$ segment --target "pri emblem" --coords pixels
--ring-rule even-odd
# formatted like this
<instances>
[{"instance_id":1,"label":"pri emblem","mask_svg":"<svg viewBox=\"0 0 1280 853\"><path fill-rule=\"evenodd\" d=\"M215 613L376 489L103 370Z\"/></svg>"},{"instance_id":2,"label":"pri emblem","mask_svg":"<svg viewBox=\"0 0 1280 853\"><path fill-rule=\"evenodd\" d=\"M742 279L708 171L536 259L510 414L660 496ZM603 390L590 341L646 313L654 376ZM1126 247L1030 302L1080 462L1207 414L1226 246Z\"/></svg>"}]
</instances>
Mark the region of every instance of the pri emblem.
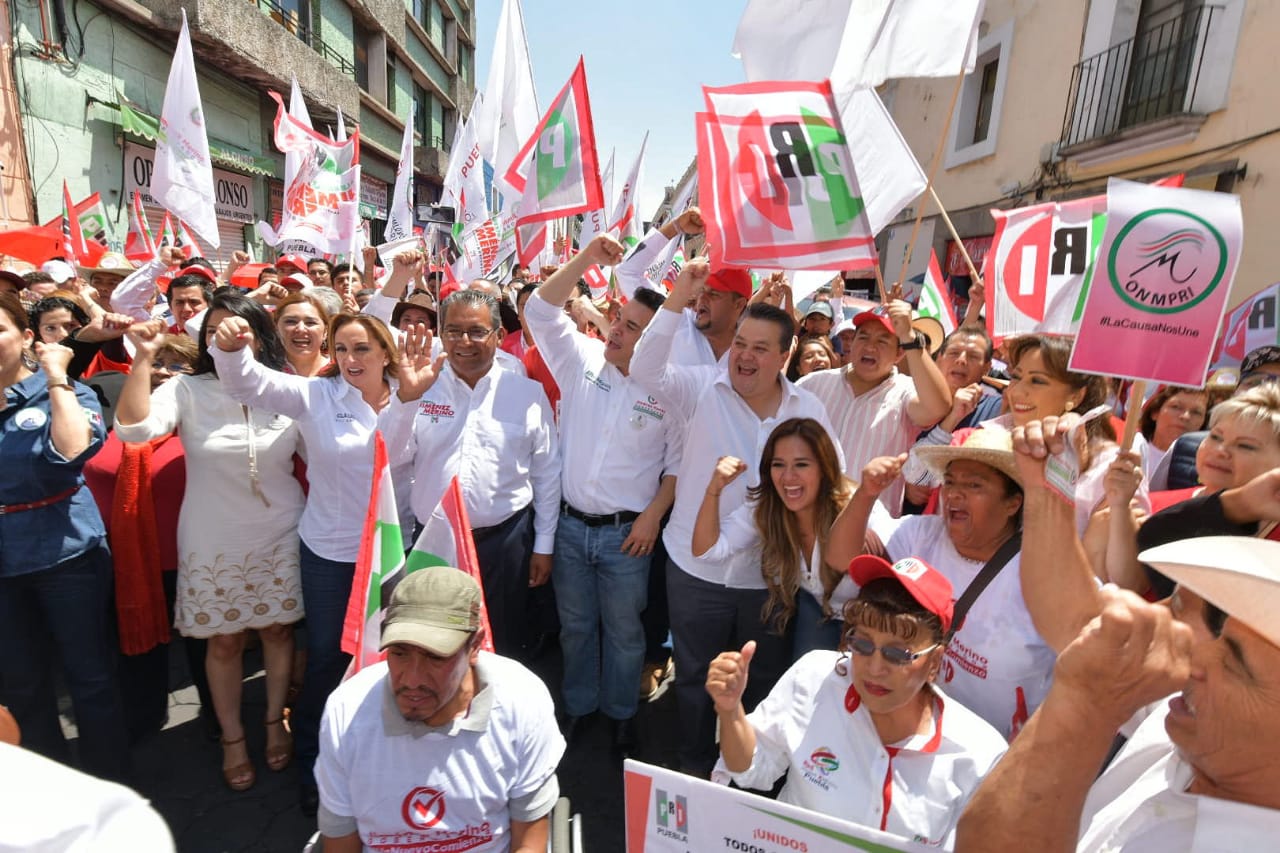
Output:
<instances>
[{"instance_id":1,"label":"pri emblem","mask_svg":"<svg viewBox=\"0 0 1280 853\"><path fill-rule=\"evenodd\" d=\"M1185 311L1208 297L1223 280L1228 264L1228 248L1223 235L1206 220L1190 212L1174 208L1158 208L1137 214L1117 235L1107 258L1109 279L1118 296L1131 307L1150 314L1171 314Z\"/></svg>"},{"instance_id":2,"label":"pri emblem","mask_svg":"<svg viewBox=\"0 0 1280 853\"><path fill-rule=\"evenodd\" d=\"M413 829L419 830L431 828L440 822L446 814L445 793L437 789L426 787L418 787L411 790L404 800L402 807L402 816L407 825Z\"/></svg>"}]
</instances>

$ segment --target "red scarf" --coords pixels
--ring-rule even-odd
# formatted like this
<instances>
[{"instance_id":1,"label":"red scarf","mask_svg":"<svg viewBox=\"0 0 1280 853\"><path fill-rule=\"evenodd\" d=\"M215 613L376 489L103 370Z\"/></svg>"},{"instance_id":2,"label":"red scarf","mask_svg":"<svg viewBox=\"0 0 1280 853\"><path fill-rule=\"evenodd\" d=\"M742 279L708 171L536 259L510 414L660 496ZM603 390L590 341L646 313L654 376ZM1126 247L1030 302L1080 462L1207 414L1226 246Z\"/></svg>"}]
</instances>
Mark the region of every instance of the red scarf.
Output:
<instances>
[{"instance_id":1,"label":"red scarf","mask_svg":"<svg viewBox=\"0 0 1280 853\"><path fill-rule=\"evenodd\" d=\"M111 545L115 558L115 589L121 651L128 655L141 654L170 639L168 607L161 578L162 569L152 488L152 457L154 448L173 437L169 435L143 443L124 443L118 472L111 517Z\"/></svg>"}]
</instances>

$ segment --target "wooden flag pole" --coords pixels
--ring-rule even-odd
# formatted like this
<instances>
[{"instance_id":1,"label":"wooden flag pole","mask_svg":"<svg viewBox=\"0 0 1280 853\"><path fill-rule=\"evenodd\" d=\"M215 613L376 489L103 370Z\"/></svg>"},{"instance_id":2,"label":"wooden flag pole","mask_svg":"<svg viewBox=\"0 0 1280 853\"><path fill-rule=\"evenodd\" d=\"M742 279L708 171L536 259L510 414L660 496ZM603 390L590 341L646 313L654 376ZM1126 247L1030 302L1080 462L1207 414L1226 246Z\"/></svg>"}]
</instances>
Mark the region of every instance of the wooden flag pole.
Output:
<instances>
[{"instance_id":1,"label":"wooden flag pole","mask_svg":"<svg viewBox=\"0 0 1280 853\"><path fill-rule=\"evenodd\" d=\"M981 285L982 280L962 240L958 234L945 208L933 188L929 187L928 191L951 235L969 270L973 283Z\"/></svg>"},{"instance_id":2,"label":"wooden flag pole","mask_svg":"<svg viewBox=\"0 0 1280 853\"><path fill-rule=\"evenodd\" d=\"M873 266L874 275L876 281L881 302L883 304L889 301L879 260L877 258Z\"/></svg>"},{"instance_id":3,"label":"wooden flag pole","mask_svg":"<svg viewBox=\"0 0 1280 853\"><path fill-rule=\"evenodd\" d=\"M940 138L927 176L926 193L932 188L934 178L943 158L950 125L966 74L963 68L957 76L942 128ZM899 283L905 280L912 254L914 244L918 236L924 212L924 204L920 202L898 278Z\"/></svg>"},{"instance_id":4,"label":"wooden flag pole","mask_svg":"<svg viewBox=\"0 0 1280 853\"><path fill-rule=\"evenodd\" d=\"M1121 452L1129 452L1131 448L1140 424L1147 383L1146 380L1135 380L1130 389L1126 414L1125 425L1121 446Z\"/></svg>"}]
</instances>

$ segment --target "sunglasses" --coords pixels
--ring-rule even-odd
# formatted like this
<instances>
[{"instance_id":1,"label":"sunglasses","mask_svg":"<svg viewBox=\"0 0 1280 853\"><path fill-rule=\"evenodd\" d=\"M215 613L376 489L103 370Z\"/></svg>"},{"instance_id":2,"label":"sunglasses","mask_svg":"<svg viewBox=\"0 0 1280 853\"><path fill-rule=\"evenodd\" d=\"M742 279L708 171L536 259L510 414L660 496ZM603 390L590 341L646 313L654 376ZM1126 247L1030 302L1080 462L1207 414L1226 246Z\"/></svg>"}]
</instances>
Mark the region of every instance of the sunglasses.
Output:
<instances>
[{"instance_id":1,"label":"sunglasses","mask_svg":"<svg viewBox=\"0 0 1280 853\"><path fill-rule=\"evenodd\" d=\"M883 659L888 663L895 666L906 666L911 664L925 656L941 645L937 643L919 651L914 652L900 647L887 645L878 647L873 641L864 637L853 636L848 638L847 643L849 650L853 653L863 657L871 657L878 649Z\"/></svg>"}]
</instances>

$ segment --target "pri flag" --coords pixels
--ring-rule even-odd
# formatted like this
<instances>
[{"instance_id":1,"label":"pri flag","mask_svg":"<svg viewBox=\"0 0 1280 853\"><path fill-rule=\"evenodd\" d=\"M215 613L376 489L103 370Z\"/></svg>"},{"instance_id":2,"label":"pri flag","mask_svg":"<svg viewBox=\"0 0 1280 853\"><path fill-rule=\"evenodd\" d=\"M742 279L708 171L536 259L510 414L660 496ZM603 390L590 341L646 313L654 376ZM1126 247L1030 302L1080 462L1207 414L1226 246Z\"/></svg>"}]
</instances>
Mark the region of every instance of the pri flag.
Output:
<instances>
[{"instance_id":1,"label":"pri flag","mask_svg":"<svg viewBox=\"0 0 1280 853\"><path fill-rule=\"evenodd\" d=\"M935 252L931 250L929 262L924 278L917 306L918 316L933 318L941 324L946 336L957 328L957 322L952 305L946 293L946 287Z\"/></svg>"},{"instance_id":2,"label":"pri flag","mask_svg":"<svg viewBox=\"0 0 1280 853\"><path fill-rule=\"evenodd\" d=\"M132 197L130 225L124 249L125 258L135 262L146 262L151 260L156 256L157 248L148 227L140 196L135 189Z\"/></svg>"},{"instance_id":3,"label":"pri flag","mask_svg":"<svg viewBox=\"0 0 1280 853\"><path fill-rule=\"evenodd\" d=\"M393 193L390 202L387 222L384 233L384 240L388 242L399 240L412 236L414 232L413 165L413 120L414 108L411 106L410 115L405 124L399 161L396 170L396 176Z\"/></svg>"},{"instance_id":4,"label":"pri flag","mask_svg":"<svg viewBox=\"0 0 1280 853\"><path fill-rule=\"evenodd\" d=\"M603 207L602 190L584 66L581 56L574 72L521 150L504 177L511 187L522 194L519 205L518 224L524 226L589 212Z\"/></svg>"},{"instance_id":5,"label":"pri flag","mask_svg":"<svg viewBox=\"0 0 1280 853\"><path fill-rule=\"evenodd\" d=\"M698 116L698 170L712 266L759 266L792 269L848 269L874 257L874 242L830 85L825 82L760 82L721 88L703 88L708 111Z\"/></svg>"},{"instance_id":6,"label":"pri flag","mask_svg":"<svg viewBox=\"0 0 1280 853\"><path fill-rule=\"evenodd\" d=\"M71 202L68 186L64 179L63 192L63 210L61 218L61 226L63 238L62 253L68 262L74 266L83 264L87 262L87 248L84 242L83 235L78 217L74 214L74 206Z\"/></svg>"},{"instance_id":7,"label":"pri flag","mask_svg":"<svg viewBox=\"0 0 1280 853\"><path fill-rule=\"evenodd\" d=\"M484 163L476 133L475 107L473 106L471 119L457 124L451 156L443 183L443 201L456 209L453 233L456 244L468 230L478 228L489 222L489 216L485 190Z\"/></svg>"},{"instance_id":8,"label":"pri flag","mask_svg":"<svg viewBox=\"0 0 1280 853\"><path fill-rule=\"evenodd\" d=\"M160 133L156 145L150 193L156 202L179 218L188 222L203 239L216 248L220 245L215 209L215 188L200 95L198 88L185 8L177 47L168 78L160 121Z\"/></svg>"},{"instance_id":9,"label":"pri flag","mask_svg":"<svg viewBox=\"0 0 1280 853\"><path fill-rule=\"evenodd\" d=\"M1239 197L1231 194L1147 185L1110 178L1108 183L1106 232L1098 255L1096 280L1089 293L1070 362L1070 370L1195 387L1203 384L1241 253L1243 225Z\"/></svg>"},{"instance_id":10,"label":"pri flag","mask_svg":"<svg viewBox=\"0 0 1280 853\"><path fill-rule=\"evenodd\" d=\"M637 211L637 200L639 188L642 181L643 164L648 135L646 130L640 150L623 186L617 198L608 227L609 232L615 232L625 249L629 249L638 243L641 235L641 225Z\"/></svg>"},{"instance_id":11,"label":"pri flag","mask_svg":"<svg viewBox=\"0 0 1280 853\"><path fill-rule=\"evenodd\" d=\"M189 259L193 257L204 257L203 251L194 237L181 219L179 218L175 232L175 247L181 250L185 258Z\"/></svg>"},{"instance_id":12,"label":"pri flag","mask_svg":"<svg viewBox=\"0 0 1280 853\"><path fill-rule=\"evenodd\" d=\"M1280 346L1280 284L1274 284L1251 297L1229 314L1223 325L1223 331L1216 345L1212 368L1238 366L1249 352L1262 346Z\"/></svg>"}]
</instances>

